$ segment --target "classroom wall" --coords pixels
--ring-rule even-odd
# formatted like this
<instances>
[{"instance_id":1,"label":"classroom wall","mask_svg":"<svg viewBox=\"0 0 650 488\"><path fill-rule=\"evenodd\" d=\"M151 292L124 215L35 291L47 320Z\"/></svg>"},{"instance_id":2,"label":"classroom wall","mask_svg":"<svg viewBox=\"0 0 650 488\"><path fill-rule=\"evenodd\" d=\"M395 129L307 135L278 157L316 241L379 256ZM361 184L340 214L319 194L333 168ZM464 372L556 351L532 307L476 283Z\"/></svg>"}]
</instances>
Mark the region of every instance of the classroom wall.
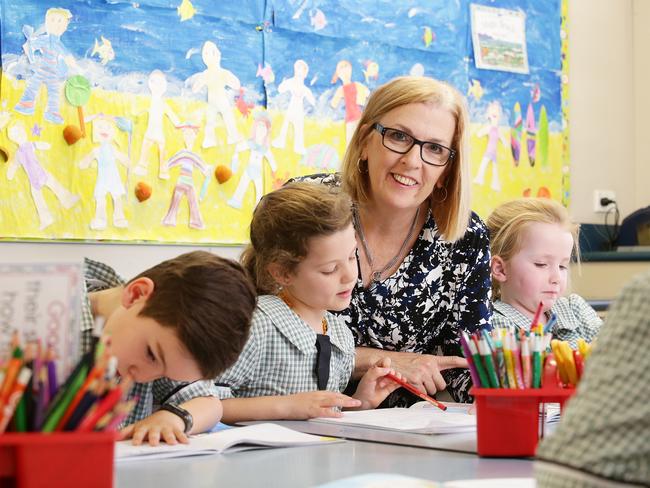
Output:
<instances>
[{"instance_id":1,"label":"classroom wall","mask_svg":"<svg viewBox=\"0 0 650 488\"><path fill-rule=\"evenodd\" d=\"M650 19L650 0L633 0L633 68L634 76L633 80L635 97L634 108L634 120L635 132L634 157L636 165L635 194L635 209L650 205L650 76L650 59L648 52L650 48L650 30L647 23Z\"/></svg>"},{"instance_id":2,"label":"classroom wall","mask_svg":"<svg viewBox=\"0 0 650 488\"><path fill-rule=\"evenodd\" d=\"M646 120L650 109L650 70L647 53L650 42L650 0L569 0L570 44L570 91L571 213L574 219L580 222L603 223L603 215L593 213L593 189L613 189L617 194L622 216L650 203L650 166L646 156L650 151L650 121ZM125 276L131 276L164 259L195 248L190 246L102 244L13 243L0 243L0 259L16 261L74 260L86 256L109 263ZM238 247L199 247L235 259L242 249Z\"/></svg>"},{"instance_id":3,"label":"classroom wall","mask_svg":"<svg viewBox=\"0 0 650 488\"><path fill-rule=\"evenodd\" d=\"M573 219L579 222L603 223L603 215L593 212L593 189L610 189L615 191L621 214L626 215L637 207L635 196L634 125L633 64L632 0L569 0L569 75L571 187L570 208Z\"/></svg>"}]
</instances>

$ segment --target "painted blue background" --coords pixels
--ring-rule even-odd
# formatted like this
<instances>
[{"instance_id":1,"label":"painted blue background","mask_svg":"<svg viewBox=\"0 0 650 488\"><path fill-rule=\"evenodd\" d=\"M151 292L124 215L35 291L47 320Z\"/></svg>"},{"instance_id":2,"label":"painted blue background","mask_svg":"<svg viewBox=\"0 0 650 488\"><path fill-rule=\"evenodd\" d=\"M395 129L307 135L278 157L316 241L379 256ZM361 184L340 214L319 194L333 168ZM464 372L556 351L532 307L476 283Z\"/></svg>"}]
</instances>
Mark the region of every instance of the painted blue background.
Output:
<instances>
[{"instance_id":1,"label":"painted blue background","mask_svg":"<svg viewBox=\"0 0 650 488\"><path fill-rule=\"evenodd\" d=\"M342 119L342 108L334 112L327 103L337 86L331 80L337 62L345 58L353 64L353 79L373 88L395 76L407 74L415 63L423 64L425 74L449 81L466 94L469 80L478 79L486 92L482 99L469 101L473 120L480 121L488 102L497 98L503 104L505 118L516 101L525 109L530 97L530 91L537 82L542 88L542 98L535 108L545 104L552 130L559 130L561 121L560 78L560 0L498 0L473 2L484 5L525 11L528 55L530 74L526 75L474 69L468 0L406 0L398 2L383 0L242 0L232 1L196 0L192 2L197 12L192 19L180 23L177 9L182 0L144 0L139 2L118 0L57 1L29 0L0 0L2 58L4 71L19 78L26 75L26 63L22 55L23 25L42 26L46 9L55 6L69 9L74 16L62 40L95 86L127 92L146 93L146 75L155 68L166 73L170 84L169 95L191 95L184 83L190 76L205 69L199 52L204 41L216 42L222 53L222 66L235 74L247 89L247 98L274 108L286 108L287 99L277 95L277 87L283 78L292 76L294 60L303 58L311 67L306 82L318 100L317 107L307 109L315 116ZM111 41L117 57L102 67L97 56L91 57L93 44L102 35ZM260 77L256 77L258 62L272 65L276 80L265 87ZM363 76L364 64L368 59L379 63L379 78L366 83ZM435 33L435 40L426 48L422 37L425 25ZM316 30L312 19L318 18L320 11L328 23L321 29Z\"/></svg>"}]
</instances>

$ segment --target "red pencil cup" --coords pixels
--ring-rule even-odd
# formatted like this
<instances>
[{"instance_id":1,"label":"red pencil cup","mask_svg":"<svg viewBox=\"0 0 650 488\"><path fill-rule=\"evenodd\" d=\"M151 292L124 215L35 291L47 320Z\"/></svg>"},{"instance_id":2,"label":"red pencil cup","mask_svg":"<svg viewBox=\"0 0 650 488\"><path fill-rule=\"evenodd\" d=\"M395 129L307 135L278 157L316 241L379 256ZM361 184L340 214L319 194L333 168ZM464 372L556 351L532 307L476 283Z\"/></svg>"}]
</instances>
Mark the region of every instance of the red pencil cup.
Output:
<instances>
[{"instance_id":1,"label":"red pencil cup","mask_svg":"<svg viewBox=\"0 0 650 488\"><path fill-rule=\"evenodd\" d=\"M543 403L560 403L562 409L566 400L574 393L575 388L508 389L502 388L496 389L482 388L473 388L469 392L475 397L477 421L477 451L480 456L489 457L525 457L534 456L539 439L540 422L539 411L539 405Z\"/></svg>"},{"instance_id":2,"label":"red pencil cup","mask_svg":"<svg viewBox=\"0 0 650 488\"><path fill-rule=\"evenodd\" d=\"M23 488L82 486L86 487L113 488L113 467L115 432L90 432L88 433L56 433L52 434L30 433L12 433L0 435L0 488L10 487Z\"/></svg>"}]
</instances>

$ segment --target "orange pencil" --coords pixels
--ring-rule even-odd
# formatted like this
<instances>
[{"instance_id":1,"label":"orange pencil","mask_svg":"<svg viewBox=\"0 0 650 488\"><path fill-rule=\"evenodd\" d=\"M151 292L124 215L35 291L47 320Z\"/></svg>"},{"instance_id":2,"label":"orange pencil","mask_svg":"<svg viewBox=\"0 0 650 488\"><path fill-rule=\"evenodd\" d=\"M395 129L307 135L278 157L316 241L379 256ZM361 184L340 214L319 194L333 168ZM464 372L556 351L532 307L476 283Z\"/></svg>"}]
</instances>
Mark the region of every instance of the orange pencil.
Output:
<instances>
[{"instance_id":1,"label":"orange pencil","mask_svg":"<svg viewBox=\"0 0 650 488\"><path fill-rule=\"evenodd\" d=\"M3 410L5 403L8 399L20 370L22 363L23 353L20 347L16 346L14 349L12 356L5 370L5 376L0 393L0 411Z\"/></svg>"},{"instance_id":2,"label":"orange pencil","mask_svg":"<svg viewBox=\"0 0 650 488\"><path fill-rule=\"evenodd\" d=\"M442 410L444 411L448 408L446 406L410 384L391 373L387 373L386 377L399 384L407 390L422 399L431 403Z\"/></svg>"},{"instance_id":3,"label":"orange pencil","mask_svg":"<svg viewBox=\"0 0 650 488\"><path fill-rule=\"evenodd\" d=\"M6 401L6 405L0 410L0 435L4 432L8 424L11 419L32 375L32 370L27 367L23 367L20 371L9 395Z\"/></svg>"}]
</instances>

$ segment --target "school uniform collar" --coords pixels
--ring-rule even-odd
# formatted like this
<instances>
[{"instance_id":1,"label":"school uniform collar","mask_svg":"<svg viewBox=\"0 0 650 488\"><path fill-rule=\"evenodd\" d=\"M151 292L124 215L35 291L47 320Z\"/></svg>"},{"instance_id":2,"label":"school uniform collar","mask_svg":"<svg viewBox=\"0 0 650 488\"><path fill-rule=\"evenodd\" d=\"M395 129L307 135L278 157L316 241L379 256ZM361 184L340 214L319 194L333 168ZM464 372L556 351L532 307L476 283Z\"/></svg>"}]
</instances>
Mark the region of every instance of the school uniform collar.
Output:
<instances>
[{"instance_id":1,"label":"school uniform collar","mask_svg":"<svg viewBox=\"0 0 650 488\"><path fill-rule=\"evenodd\" d=\"M276 296L272 295L264 295L258 297L258 309L263 313L276 329L304 354L313 352L316 342L317 333L302 320L283 300ZM332 345L345 353L353 353L354 348L346 338L345 332L341 327L346 327L341 320L329 312L326 312L326 318L328 325L328 334ZM300 321L302 326L296 326L295 321Z\"/></svg>"},{"instance_id":2,"label":"school uniform collar","mask_svg":"<svg viewBox=\"0 0 650 488\"><path fill-rule=\"evenodd\" d=\"M522 329L526 331L530 330L531 319L521 313L521 312L511 305L497 299L493 304L495 314L499 314L505 317L519 329Z\"/></svg>"}]
</instances>

